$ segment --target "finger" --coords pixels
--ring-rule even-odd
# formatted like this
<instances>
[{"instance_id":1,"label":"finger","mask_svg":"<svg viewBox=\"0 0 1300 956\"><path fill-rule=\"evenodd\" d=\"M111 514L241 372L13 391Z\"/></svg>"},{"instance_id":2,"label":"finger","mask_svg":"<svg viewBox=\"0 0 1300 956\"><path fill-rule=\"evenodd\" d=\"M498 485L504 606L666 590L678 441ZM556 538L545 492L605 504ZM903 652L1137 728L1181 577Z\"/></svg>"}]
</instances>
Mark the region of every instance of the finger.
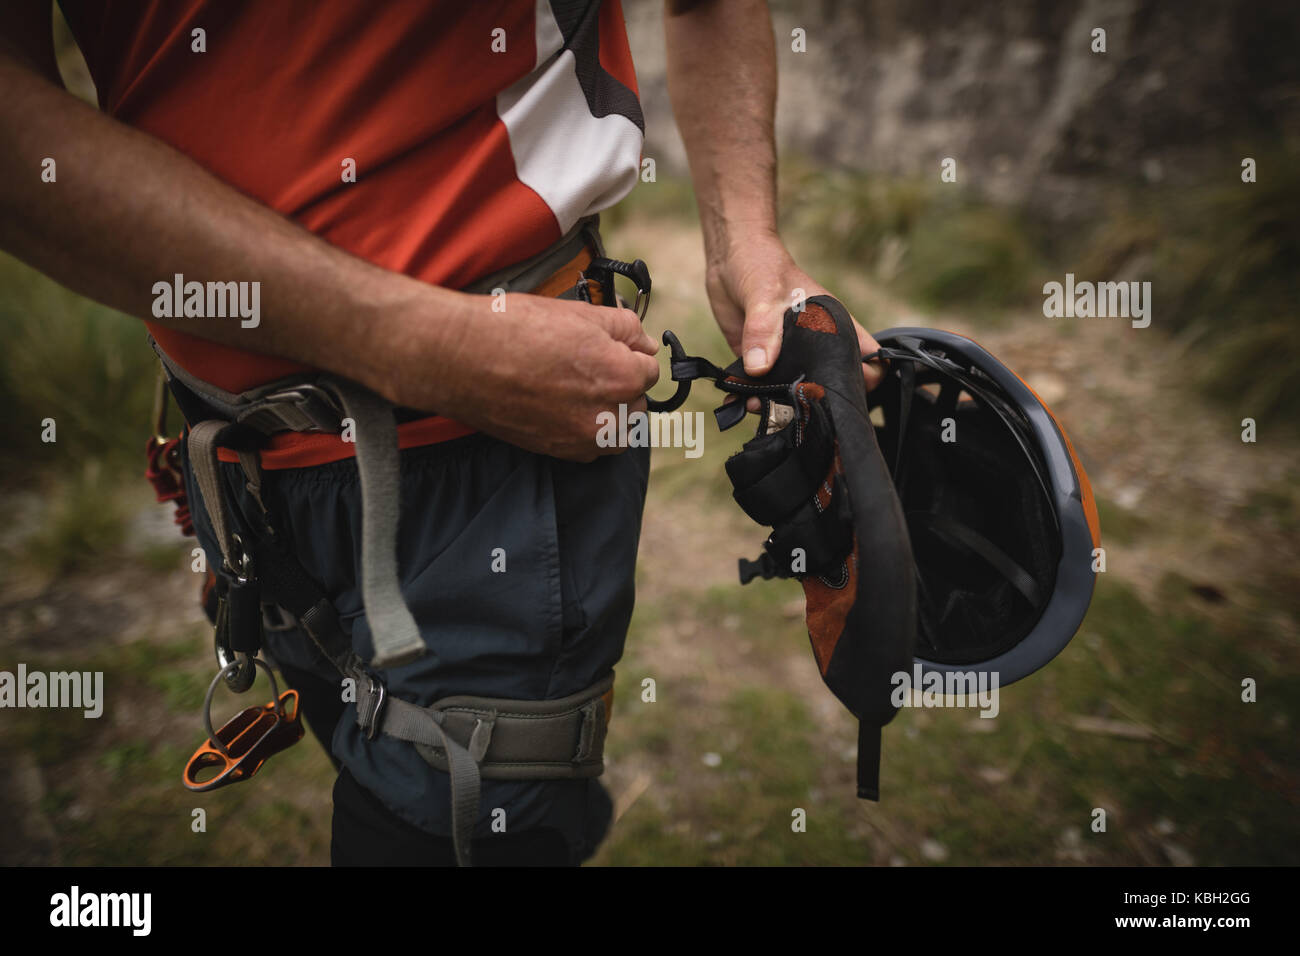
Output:
<instances>
[{"instance_id":1,"label":"finger","mask_svg":"<svg viewBox=\"0 0 1300 956\"><path fill-rule=\"evenodd\" d=\"M864 383L867 390L872 390L883 380L884 374L883 363L878 359L863 364ZM864 357L876 353L880 347L872 335L859 323L855 319L855 324L860 346L861 353Z\"/></svg>"},{"instance_id":2,"label":"finger","mask_svg":"<svg viewBox=\"0 0 1300 956\"><path fill-rule=\"evenodd\" d=\"M752 413L758 413L761 409L761 401L756 397L751 396L745 399L746 411ZM723 401L723 406L733 404L741 400L741 396L734 393L729 393Z\"/></svg>"},{"instance_id":3,"label":"finger","mask_svg":"<svg viewBox=\"0 0 1300 956\"><path fill-rule=\"evenodd\" d=\"M742 338L741 353L746 374L752 377L764 376L771 368L780 348L784 317L784 309L781 304L767 303L747 311Z\"/></svg>"},{"instance_id":4,"label":"finger","mask_svg":"<svg viewBox=\"0 0 1300 956\"><path fill-rule=\"evenodd\" d=\"M865 390L872 391L883 381L884 375L883 364L879 358L876 358L863 363L863 375Z\"/></svg>"},{"instance_id":5,"label":"finger","mask_svg":"<svg viewBox=\"0 0 1300 956\"><path fill-rule=\"evenodd\" d=\"M661 373L658 361L652 357L635 351L631 356L641 383L638 391L642 394L659 381Z\"/></svg>"},{"instance_id":6,"label":"finger","mask_svg":"<svg viewBox=\"0 0 1300 956\"><path fill-rule=\"evenodd\" d=\"M594 318L612 339L625 345L634 351L650 356L656 355L661 346L644 329L635 312L625 309L602 307L594 307L597 311Z\"/></svg>"},{"instance_id":7,"label":"finger","mask_svg":"<svg viewBox=\"0 0 1300 956\"><path fill-rule=\"evenodd\" d=\"M742 355L743 333L745 316L743 312L733 306L719 307L715 305L713 309L715 318L719 328L723 333L728 348L738 357Z\"/></svg>"}]
</instances>

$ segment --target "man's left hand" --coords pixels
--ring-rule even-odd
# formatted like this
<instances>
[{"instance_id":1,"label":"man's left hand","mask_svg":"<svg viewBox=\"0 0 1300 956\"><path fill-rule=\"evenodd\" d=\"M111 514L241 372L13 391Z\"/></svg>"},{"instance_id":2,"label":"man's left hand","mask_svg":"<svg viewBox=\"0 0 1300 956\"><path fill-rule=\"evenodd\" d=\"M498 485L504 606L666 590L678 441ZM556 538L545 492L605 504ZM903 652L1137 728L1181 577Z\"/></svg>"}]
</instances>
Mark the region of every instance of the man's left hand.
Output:
<instances>
[{"instance_id":1,"label":"man's left hand","mask_svg":"<svg viewBox=\"0 0 1300 956\"><path fill-rule=\"evenodd\" d=\"M729 345L737 355L743 356L746 374L760 377L770 370L781 348L784 313L797 302L829 291L798 267L778 236L771 233L760 233L733 240L727 253L711 261L706 274L706 290L715 317ZM874 353L879 347L872 336L855 320L862 356ZM878 384L883 373L875 363L863 365L865 385L869 391Z\"/></svg>"}]
</instances>

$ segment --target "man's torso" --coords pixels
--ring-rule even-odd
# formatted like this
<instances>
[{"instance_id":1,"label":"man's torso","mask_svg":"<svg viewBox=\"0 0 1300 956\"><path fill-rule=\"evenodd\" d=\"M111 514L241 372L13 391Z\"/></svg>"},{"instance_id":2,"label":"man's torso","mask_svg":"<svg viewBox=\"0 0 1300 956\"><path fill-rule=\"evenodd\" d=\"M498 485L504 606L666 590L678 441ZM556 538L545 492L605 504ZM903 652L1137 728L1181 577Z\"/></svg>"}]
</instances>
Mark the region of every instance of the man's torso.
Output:
<instances>
[{"instance_id":1,"label":"man's torso","mask_svg":"<svg viewBox=\"0 0 1300 956\"><path fill-rule=\"evenodd\" d=\"M643 127L620 5L599 0L474 3L434 0L244 3L218 0L60 0L109 114L168 143L222 179L328 241L374 264L456 289L534 255L558 240L578 219L615 203L636 181ZM171 359L219 387L236 392L301 370L300 364L222 346L153 324L150 330ZM202 282L249 277L194 276Z\"/></svg>"}]
</instances>

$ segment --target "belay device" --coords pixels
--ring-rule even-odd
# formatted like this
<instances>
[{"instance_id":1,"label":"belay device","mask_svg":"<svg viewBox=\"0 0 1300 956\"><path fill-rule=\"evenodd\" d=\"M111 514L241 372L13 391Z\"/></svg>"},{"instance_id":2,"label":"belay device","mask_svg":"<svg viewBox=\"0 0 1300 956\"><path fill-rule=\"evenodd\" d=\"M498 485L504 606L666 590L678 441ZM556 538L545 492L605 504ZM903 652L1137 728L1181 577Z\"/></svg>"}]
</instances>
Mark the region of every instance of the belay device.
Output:
<instances>
[{"instance_id":1,"label":"belay device","mask_svg":"<svg viewBox=\"0 0 1300 956\"><path fill-rule=\"evenodd\" d=\"M723 431L743 421L750 396L760 400L759 429L725 465L736 502L754 521L773 528L757 561L740 560L741 584L757 578L794 577L804 586L808 635L822 678L860 722L857 795L879 800L880 729L896 715L901 674L910 687L914 659L927 672L986 672L1000 685L1021 678L1049 661L1073 636L1091 599L1093 550L1099 543L1096 510L1084 471L1054 417L1022 381L974 342L949 333L913 328L880 333L878 358L887 363L885 380L867 396L855 323L837 299L821 294L786 312L780 354L767 376L749 377L738 360L725 369L685 353L673 332L665 332L677 394L650 407L668 411L683 403L695 378L712 378L717 387L739 397L714 411ZM957 430L956 442L945 442L940 431L950 421Z\"/></svg>"}]
</instances>

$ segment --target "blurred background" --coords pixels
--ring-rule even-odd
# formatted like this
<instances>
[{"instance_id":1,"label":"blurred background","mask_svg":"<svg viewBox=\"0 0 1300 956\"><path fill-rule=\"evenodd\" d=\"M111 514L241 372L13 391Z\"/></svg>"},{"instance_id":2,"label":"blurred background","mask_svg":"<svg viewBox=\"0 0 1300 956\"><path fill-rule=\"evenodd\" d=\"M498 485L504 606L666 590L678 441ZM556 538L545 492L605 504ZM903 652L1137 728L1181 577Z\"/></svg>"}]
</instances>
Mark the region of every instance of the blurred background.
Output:
<instances>
[{"instance_id":1,"label":"blurred background","mask_svg":"<svg viewBox=\"0 0 1300 956\"><path fill-rule=\"evenodd\" d=\"M707 428L702 461L656 450L638 572L638 606L620 675L605 776L618 818L595 864L1275 864L1300 862L1300 643L1300 347L1300 170L1299 6L1137 1L895 2L773 2L778 57L783 233L801 263L873 330L904 324L948 328L974 337L1019 372L1058 413L1098 494L1107 565L1080 633L1051 666L1004 690L996 720L965 710L904 710L886 731L881 805L854 798L855 724L820 682L804 631L801 589L793 581L737 585L735 558L757 554L764 534L733 505L721 464L745 438ZM0 713L1 862L37 864L327 864L332 768L311 739L274 759L254 782L196 799L179 785L181 766L203 738L199 710L214 664L189 548L141 476L156 366L140 323L80 298L0 254L0 669L103 670L111 705L99 721L56 710ZM701 236L666 90L659 3L625 3L656 177L603 217L610 254L647 260L655 279L651 332L674 328L695 355L727 355L704 298ZM1144 330L1122 319L1044 319L1042 285L1069 272L1081 279L1152 282L1153 322ZM61 67L71 90L92 101L94 93L74 45L58 23ZM190 833L190 809L208 809L207 838ZM45 417L58 420L57 444L40 442ZM657 703L640 702L642 678L656 679ZM707 412L716 400L698 388L688 408ZM794 807L808 811L807 833L790 832ZM944 158L957 160L956 183L939 181ZM1258 702L1241 702L1241 681L1257 681ZM247 703L219 696L216 720ZM1257 421L1258 441L1241 441L1244 417ZM1257 182L1241 182L1245 157L1256 160ZM1107 810L1106 833L1090 829L1096 807ZM1106 29L1106 53L1091 52L1096 27ZM806 53L790 49L794 29L804 30Z\"/></svg>"}]
</instances>

